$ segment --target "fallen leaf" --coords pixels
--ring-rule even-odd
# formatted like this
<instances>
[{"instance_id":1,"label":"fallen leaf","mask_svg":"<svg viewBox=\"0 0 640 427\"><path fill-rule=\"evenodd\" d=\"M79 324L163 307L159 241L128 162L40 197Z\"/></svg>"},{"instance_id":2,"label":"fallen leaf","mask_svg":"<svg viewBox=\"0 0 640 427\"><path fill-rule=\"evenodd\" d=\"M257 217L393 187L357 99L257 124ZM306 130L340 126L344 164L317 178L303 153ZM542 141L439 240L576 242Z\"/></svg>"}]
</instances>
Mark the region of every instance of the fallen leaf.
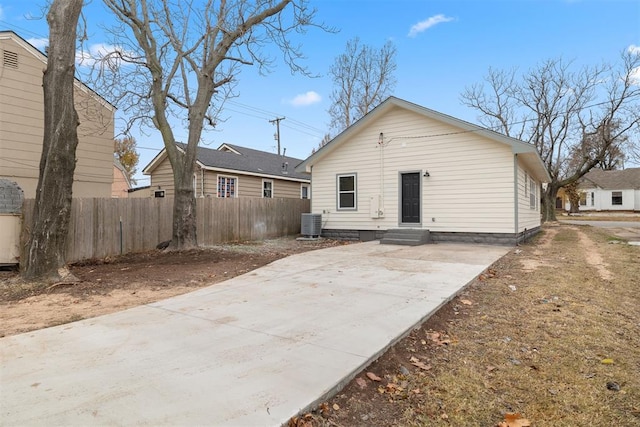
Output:
<instances>
[{"instance_id":1,"label":"fallen leaf","mask_svg":"<svg viewBox=\"0 0 640 427\"><path fill-rule=\"evenodd\" d=\"M613 364L614 362L614 360L610 358L608 358L601 360L601 363L604 364Z\"/></svg>"},{"instance_id":2,"label":"fallen leaf","mask_svg":"<svg viewBox=\"0 0 640 427\"><path fill-rule=\"evenodd\" d=\"M461 299L460 302L465 305L473 305L473 302L467 299Z\"/></svg>"},{"instance_id":3,"label":"fallen leaf","mask_svg":"<svg viewBox=\"0 0 640 427\"><path fill-rule=\"evenodd\" d=\"M497 369L496 367L492 366L487 366L486 368L487 372L492 372Z\"/></svg>"},{"instance_id":4,"label":"fallen leaf","mask_svg":"<svg viewBox=\"0 0 640 427\"><path fill-rule=\"evenodd\" d=\"M366 375L370 380L379 382L379 381L383 380L380 377L375 374L371 372L367 372Z\"/></svg>"},{"instance_id":5,"label":"fallen leaf","mask_svg":"<svg viewBox=\"0 0 640 427\"><path fill-rule=\"evenodd\" d=\"M418 357L413 356L410 358L410 362L412 363L421 361L417 358Z\"/></svg>"},{"instance_id":6,"label":"fallen leaf","mask_svg":"<svg viewBox=\"0 0 640 427\"><path fill-rule=\"evenodd\" d=\"M413 365L421 369L425 370L429 370L433 367L430 365L428 365L423 362L419 361L415 362L411 362L412 364Z\"/></svg>"},{"instance_id":7,"label":"fallen leaf","mask_svg":"<svg viewBox=\"0 0 640 427\"><path fill-rule=\"evenodd\" d=\"M530 427L531 425L530 421L522 417L520 413L506 413L505 416L504 421L500 424L505 427Z\"/></svg>"},{"instance_id":8,"label":"fallen leaf","mask_svg":"<svg viewBox=\"0 0 640 427\"><path fill-rule=\"evenodd\" d=\"M447 414L445 413L443 413L440 418L444 420L447 420L449 418Z\"/></svg>"},{"instance_id":9,"label":"fallen leaf","mask_svg":"<svg viewBox=\"0 0 640 427\"><path fill-rule=\"evenodd\" d=\"M422 391L418 388L411 390L414 394L420 394L421 392Z\"/></svg>"},{"instance_id":10,"label":"fallen leaf","mask_svg":"<svg viewBox=\"0 0 640 427\"><path fill-rule=\"evenodd\" d=\"M367 383L366 380L360 377L357 377L356 379L356 383L359 387L360 389L364 389L367 387Z\"/></svg>"},{"instance_id":11,"label":"fallen leaf","mask_svg":"<svg viewBox=\"0 0 640 427\"><path fill-rule=\"evenodd\" d=\"M333 406L332 406L335 411L338 411L340 408L338 404L334 403Z\"/></svg>"}]
</instances>

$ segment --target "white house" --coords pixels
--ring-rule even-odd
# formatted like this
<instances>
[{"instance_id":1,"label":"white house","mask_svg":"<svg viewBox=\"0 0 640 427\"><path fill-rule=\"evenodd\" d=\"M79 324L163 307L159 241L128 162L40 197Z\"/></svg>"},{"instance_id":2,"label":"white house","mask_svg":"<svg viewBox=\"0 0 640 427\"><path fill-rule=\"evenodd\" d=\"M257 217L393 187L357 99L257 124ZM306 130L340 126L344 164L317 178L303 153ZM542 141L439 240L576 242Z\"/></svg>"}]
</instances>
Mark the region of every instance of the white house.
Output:
<instances>
[{"instance_id":1,"label":"white house","mask_svg":"<svg viewBox=\"0 0 640 427\"><path fill-rule=\"evenodd\" d=\"M394 97L390 97L299 165L296 170L310 172L312 177L312 213L322 214L322 234L326 236L366 240L381 238L390 230L428 230L432 241L463 241L514 244L537 232L541 224L539 199L541 183L551 180L534 146L452 117Z\"/></svg>"},{"instance_id":2,"label":"white house","mask_svg":"<svg viewBox=\"0 0 640 427\"><path fill-rule=\"evenodd\" d=\"M640 211L640 168L629 168L622 170L606 170L595 169L587 173L581 180L578 186L581 195L579 211ZM569 206L567 201L567 210L569 210Z\"/></svg>"}]
</instances>

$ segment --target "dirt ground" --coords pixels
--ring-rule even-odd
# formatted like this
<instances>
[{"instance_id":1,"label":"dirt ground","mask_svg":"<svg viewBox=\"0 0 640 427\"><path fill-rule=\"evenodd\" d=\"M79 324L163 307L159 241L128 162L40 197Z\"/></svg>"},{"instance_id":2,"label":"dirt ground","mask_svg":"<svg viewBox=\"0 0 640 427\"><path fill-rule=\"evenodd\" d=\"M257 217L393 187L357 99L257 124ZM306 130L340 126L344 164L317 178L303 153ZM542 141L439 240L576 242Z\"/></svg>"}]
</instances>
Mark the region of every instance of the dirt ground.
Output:
<instances>
[{"instance_id":1,"label":"dirt ground","mask_svg":"<svg viewBox=\"0 0 640 427\"><path fill-rule=\"evenodd\" d=\"M0 270L0 337L17 334L119 311L131 307L157 301L217 283L242 274L292 254L346 243L327 239L312 241L298 241L292 237L239 244L222 245L200 250L172 252L153 251L79 263L70 266L70 271L79 281L51 285L25 284L20 281L15 270Z\"/></svg>"},{"instance_id":2,"label":"dirt ground","mask_svg":"<svg viewBox=\"0 0 640 427\"><path fill-rule=\"evenodd\" d=\"M290 419L288 427L448 426L551 427L640 426L640 247L632 246L600 229L555 223L547 226L531 241L513 249L481 275L460 294L349 382L340 392L310 412ZM292 239L279 239L258 244L226 245L203 251L165 254L157 251L71 266L71 270L82 282L34 288L16 283L15 273L0 273L0 335L9 335L98 315L165 298L241 274L289 254L340 244L326 240L321 243L298 242Z\"/></svg>"}]
</instances>

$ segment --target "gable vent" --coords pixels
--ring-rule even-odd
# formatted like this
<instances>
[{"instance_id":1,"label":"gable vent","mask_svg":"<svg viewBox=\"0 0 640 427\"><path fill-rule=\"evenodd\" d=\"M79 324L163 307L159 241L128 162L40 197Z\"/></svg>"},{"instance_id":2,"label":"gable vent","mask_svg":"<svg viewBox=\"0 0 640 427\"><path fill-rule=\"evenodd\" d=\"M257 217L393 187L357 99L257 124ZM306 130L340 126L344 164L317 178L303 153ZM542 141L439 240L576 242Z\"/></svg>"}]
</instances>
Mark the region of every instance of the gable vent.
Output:
<instances>
[{"instance_id":1,"label":"gable vent","mask_svg":"<svg viewBox=\"0 0 640 427\"><path fill-rule=\"evenodd\" d=\"M13 68L18 68L18 54L15 52L4 50L3 51L3 65L4 67Z\"/></svg>"}]
</instances>

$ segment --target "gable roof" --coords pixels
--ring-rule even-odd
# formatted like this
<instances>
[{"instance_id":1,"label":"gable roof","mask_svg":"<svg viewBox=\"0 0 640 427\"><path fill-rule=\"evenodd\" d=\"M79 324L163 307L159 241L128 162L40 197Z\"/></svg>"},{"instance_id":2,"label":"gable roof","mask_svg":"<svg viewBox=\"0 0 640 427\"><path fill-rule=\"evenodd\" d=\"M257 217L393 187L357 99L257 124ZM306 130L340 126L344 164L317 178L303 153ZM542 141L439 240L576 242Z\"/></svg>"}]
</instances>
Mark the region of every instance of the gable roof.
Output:
<instances>
[{"instance_id":1,"label":"gable roof","mask_svg":"<svg viewBox=\"0 0 640 427\"><path fill-rule=\"evenodd\" d=\"M594 169L584 175L579 185L580 188L592 188L596 186L603 189L613 190L634 189L640 189L640 168L627 168L629 169L617 170L608 170Z\"/></svg>"},{"instance_id":2,"label":"gable roof","mask_svg":"<svg viewBox=\"0 0 640 427\"><path fill-rule=\"evenodd\" d=\"M533 145L482 127L421 106L396 97L391 96L384 101L313 154L297 167L296 170L310 172L312 166L345 142L350 137L394 108L400 108L414 112L427 118L442 122L460 129L466 132L473 132L493 141L509 146L513 154L517 154L530 169L533 177L542 182L550 182L551 179L536 149Z\"/></svg>"},{"instance_id":3,"label":"gable roof","mask_svg":"<svg viewBox=\"0 0 640 427\"><path fill-rule=\"evenodd\" d=\"M119 160L114 157L114 167L119 170L124 178L126 184L128 188L131 188L131 182L126 171L126 170Z\"/></svg>"},{"instance_id":4,"label":"gable roof","mask_svg":"<svg viewBox=\"0 0 640 427\"><path fill-rule=\"evenodd\" d=\"M225 143L216 149L197 147L196 158L197 164L204 169L227 173L235 173L287 180L309 182L310 174L303 172L299 172L294 168L303 160L295 158L253 149L232 144ZM165 148L143 169L143 174L148 175L167 157ZM186 145L182 143L176 143L183 152Z\"/></svg>"},{"instance_id":5,"label":"gable roof","mask_svg":"<svg viewBox=\"0 0 640 427\"><path fill-rule=\"evenodd\" d=\"M40 60L43 64L47 64L48 58L46 55L15 32L10 30L2 30L0 33L0 39L11 40L33 56ZM80 89L90 94L110 111L116 110L115 106L84 83L74 77L75 86Z\"/></svg>"}]
</instances>

